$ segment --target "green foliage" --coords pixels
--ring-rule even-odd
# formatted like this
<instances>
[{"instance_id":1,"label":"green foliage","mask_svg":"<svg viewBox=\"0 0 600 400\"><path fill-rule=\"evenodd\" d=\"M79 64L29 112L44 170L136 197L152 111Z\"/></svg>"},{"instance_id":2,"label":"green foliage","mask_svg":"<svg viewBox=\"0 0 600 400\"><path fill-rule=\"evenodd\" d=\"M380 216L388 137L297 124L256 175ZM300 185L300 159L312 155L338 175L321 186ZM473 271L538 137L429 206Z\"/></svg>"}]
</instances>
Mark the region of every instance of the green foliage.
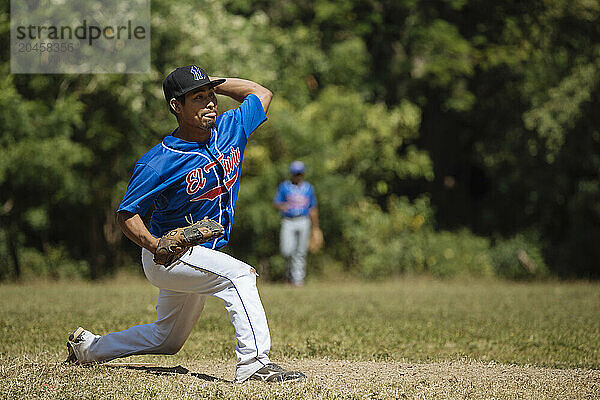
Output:
<instances>
[{"instance_id":1,"label":"green foliage","mask_svg":"<svg viewBox=\"0 0 600 400\"><path fill-rule=\"evenodd\" d=\"M32 248L26 248L22 250L21 260L24 266L22 273L22 279L26 280L49 279L55 280L62 279L78 279L89 278L89 266L87 262L83 260L72 260L65 246L56 246L58 247L47 248L42 252Z\"/></svg>"},{"instance_id":2,"label":"green foliage","mask_svg":"<svg viewBox=\"0 0 600 400\"><path fill-rule=\"evenodd\" d=\"M447 87L459 76L468 76L473 74L473 64L471 60L474 52L469 42L460 34L458 27L447 21L438 18L425 25L415 25L408 40L412 45L411 53L413 62L411 73L414 78L419 79L423 78L430 80L431 84L437 86Z\"/></svg>"},{"instance_id":3,"label":"green foliage","mask_svg":"<svg viewBox=\"0 0 600 400\"><path fill-rule=\"evenodd\" d=\"M582 115L582 105L590 100L594 89L600 79L599 69L600 65L600 57L595 64L578 65L574 67L574 71L555 87L549 89L542 99L534 98L533 107L523 115L526 128L537 131L547 150L546 160L550 163L554 161L556 153L559 152L565 141L565 132L573 128Z\"/></svg>"},{"instance_id":4,"label":"green foliage","mask_svg":"<svg viewBox=\"0 0 600 400\"><path fill-rule=\"evenodd\" d=\"M490 256L489 240L485 238L476 236L467 230L463 229L455 233L444 231L429 235L425 248L427 266L427 270L435 276L442 277L453 277L457 276L462 277L472 276L479 277L489 277L494 275L493 262Z\"/></svg>"},{"instance_id":5,"label":"green foliage","mask_svg":"<svg viewBox=\"0 0 600 400\"><path fill-rule=\"evenodd\" d=\"M426 270L426 255L423 248L424 238L423 230L430 226L432 217L427 198L420 199L414 205L404 198L396 199L390 199L389 213L383 212L375 203L363 200L350 209L343 230L343 239L349 245L348 250L352 268L368 278L381 278L406 272L422 272Z\"/></svg>"},{"instance_id":6,"label":"green foliage","mask_svg":"<svg viewBox=\"0 0 600 400\"><path fill-rule=\"evenodd\" d=\"M139 257L138 250L123 238L113 218L136 160L176 126L163 99L160 82L176 66L199 63L215 76L237 76L257 81L276 93L267 122L253 135L245 155L242 188L229 252L280 277L282 261L277 257L279 219L270 203L277 184L287 177L287 164L295 158L308 164L307 178L316 188L326 242L325 252L314 264L321 265L330 259L370 277L407 272L425 272L439 276L489 273L493 258L498 265L510 265L500 249L519 246L510 241L489 248L488 240L458 229L463 226L486 237L514 237L520 231L538 230L542 239L525 250L530 257L544 256L549 269L568 275L598 277L599 247L590 239L600 235L598 171L600 167L599 71L600 6L587 0L494 3L471 0L402 1L324 0L291 2L284 0L206 2L159 0L152 1L152 72L144 75L9 75L9 51L0 54L0 204L0 279L19 273L23 263L40 264L32 254L47 254L50 249L61 249L61 258L86 261L91 278L98 278ZM0 7L0 34L8 42L10 22L8 1ZM411 231L409 219L422 215L425 220L420 228ZM235 106L233 101L221 98L221 110ZM497 272L508 277L510 267L500 267Z\"/></svg>"},{"instance_id":7,"label":"green foliage","mask_svg":"<svg viewBox=\"0 0 600 400\"><path fill-rule=\"evenodd\" d=\"M434 232L433 216L428 198L421 198L412 203L405 198L391 198L386 212L382 211L377 205L364 201L352 208L344 230L344 238L349 244L349 251L351 255L353 269L366 278L385 278L393 275L426 273L441 278L464 276L492 276L493 272L489 256L489 240L474 235L465 229L456 233L446 232Z\"/></svg>"},{"instance_id":8,"label":"green foliage","mask_svg":"<svg viewBox=\"0 0 600 400\"><path fill-rule=\"evenodd\" d=\"M548 270L544 260L538 240L533 240L524 234L519 234L509 239L498 241L493 247L490 256L495 269L498 276L514 280L527 280L535 278L542 278L548 276Z\"/></svg>"},{"instance_id":9,"label":"green foliage","mask_svg":"<svg viewBox=\"0 0 600 400\"><path fill-rule=\"evenodd\" d=\"M242 186L239 196L235 231L230 245L249 262L269 270L272 279L283 277L283 262L276 255L279 251L279 218L271 204L277 184L288 177L288 164L294 159L301 158L307 163L307 179L316 187L322 229L325 233L326 253L348 265L354 262L352 252L353 238L344 234L348 216L358 204L376 198L385 202L392 195L387 183L399 179L431 179L433 175L431 163L427 155L411 144L416 137L420 119L419 108L407 101L390 110L386 105L366 103L360 95L332 85L323 91L313 102L298 110L285 100L275 99L269 112L269 122L255 133L245 155ZM366 233L372 229L368 220L356 219L354 229ZM425 202L419 202L423 213L431 214ZM248 241L245 237L260 236L261 241ZM412 207L406 200L397 208Z\"/></svg>"},{"instance_id":10,"label":"green foliage","mask_svg":"<svg viewBox=\"0 0 600 400\"><path fill-rule=\"evenodd\" d=\"M324 84L343 85L353 82L356 82L358 86L368 78L368 71L369 55L364 41L357 37L353 37L337 43L333 44L328 54L328 66L327 70L323 72L323 80Z\"/></svg>"}]
</instances>

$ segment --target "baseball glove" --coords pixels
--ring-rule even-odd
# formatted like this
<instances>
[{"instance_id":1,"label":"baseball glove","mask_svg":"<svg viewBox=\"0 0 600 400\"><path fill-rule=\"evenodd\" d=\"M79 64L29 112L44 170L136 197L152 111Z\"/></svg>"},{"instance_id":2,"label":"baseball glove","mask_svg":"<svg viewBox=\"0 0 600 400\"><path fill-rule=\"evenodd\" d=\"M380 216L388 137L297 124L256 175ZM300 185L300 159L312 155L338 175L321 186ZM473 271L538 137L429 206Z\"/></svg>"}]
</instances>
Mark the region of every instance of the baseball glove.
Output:
<instances>
[{"instance_id":1,"label":"baseball glove","mask_svg":"<svg viewBox=\"0 0 600 400\"><path fill-rule=\"evenodd\" d=\"M160 238L154 257L154 262L165 266L169 266L174 262L190 247L210 241L222 236L225 232L223 226L215 221L205 218L205 219L185 227L174 229L166 233Z\"/></svg>"},{"instance_id":2,"label":"baseball glove","mask_svg":"<svg viewBox=\"0 0 600 400\"><path fill-rule=\"evenodd\" d=\"M324 244L323 232L318 228L312 228L309 240L308 249L310 253L316 253L322 249Z\"/></svg>"}]
</instances>

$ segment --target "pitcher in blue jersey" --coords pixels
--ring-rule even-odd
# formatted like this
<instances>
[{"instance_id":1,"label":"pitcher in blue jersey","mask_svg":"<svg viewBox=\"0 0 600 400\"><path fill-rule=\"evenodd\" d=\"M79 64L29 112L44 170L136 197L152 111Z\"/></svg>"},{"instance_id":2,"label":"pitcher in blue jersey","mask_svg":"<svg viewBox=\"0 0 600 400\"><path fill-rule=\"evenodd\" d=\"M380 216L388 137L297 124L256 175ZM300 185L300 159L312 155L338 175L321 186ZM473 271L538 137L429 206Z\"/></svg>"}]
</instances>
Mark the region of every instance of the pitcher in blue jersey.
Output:
<instances>
[{"instance_id":1,"label":"pitcher in blue jersey","mask_svg":"<svg viewBox=\"0 0 600 400\"><path fill-rule=\"evenodd\" d=\"M144 155L136 164L126 192L117 212L117 219L124 234L142 248L142 263L146 278L159 289L157 319L154 323L135 326L123 331L100 336L79 328L68 337L69 361L81 364L106 361L137 354L176 354L184 344L201 314L207 296L214 296L223 300L235 330L237 363L235 380L292 381L304 379L303 373L285 370L269 360L270 335L266 317L256 286L256 272L254 268L218 250L229 242L239 188L244 151L250 135L265 121L272 95L269 90L254 82L237 78L210 78L202 68L192 65L175 69L164 80L163 89L170 112L177 117L178 127ZM225 234L217 239L191 248L175 263L167 267L155 263L152 258L160 236L172 229L188 225L205 217L217 221L225 228ZM217 94L227 96L241 103L239 107L217 116ZM154 208L148 229L142 220L152 204Z\"/></svg>"},{"instance_id":2,"label":"pitcher in blue jersey","mask_svg":"<svg viewBox=\"0 0 600 400\"><path fill-rule=\"evenodd\" d=\"M290 180L283 181L278 187L273 202L274 206L279 212L282 217L280 235L280 251L286 262L286 280L295 286L303 286L306 272L306 258L310 236L322 236L319 226L317 201L313 186L304 179L305 164L300 161L293 161L290 165Z\"/></svg>"}]
</instances>

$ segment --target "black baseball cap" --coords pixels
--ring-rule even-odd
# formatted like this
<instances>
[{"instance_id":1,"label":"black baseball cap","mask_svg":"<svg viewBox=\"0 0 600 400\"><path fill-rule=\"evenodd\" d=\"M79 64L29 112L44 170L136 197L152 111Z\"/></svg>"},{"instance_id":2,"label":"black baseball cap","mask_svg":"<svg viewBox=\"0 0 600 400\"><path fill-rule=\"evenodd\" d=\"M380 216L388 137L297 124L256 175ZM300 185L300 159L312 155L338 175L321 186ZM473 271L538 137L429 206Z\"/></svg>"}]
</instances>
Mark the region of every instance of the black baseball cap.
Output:
<instances>
[{"instance_id":1,"label":"black baseball cap","mask_svg":"<svg viewBox=\"0 0 600 400\"><path fill-rule=\"evenodd\" d=\"M220 79L210 80L208 76L204 70L194 65L191 65L177 68L168 75L163 82L163 91L168 104L172 98L176 98L192 90L208 85L212 88L225 82L226 79Z\"/></svg>"}]
</instances>

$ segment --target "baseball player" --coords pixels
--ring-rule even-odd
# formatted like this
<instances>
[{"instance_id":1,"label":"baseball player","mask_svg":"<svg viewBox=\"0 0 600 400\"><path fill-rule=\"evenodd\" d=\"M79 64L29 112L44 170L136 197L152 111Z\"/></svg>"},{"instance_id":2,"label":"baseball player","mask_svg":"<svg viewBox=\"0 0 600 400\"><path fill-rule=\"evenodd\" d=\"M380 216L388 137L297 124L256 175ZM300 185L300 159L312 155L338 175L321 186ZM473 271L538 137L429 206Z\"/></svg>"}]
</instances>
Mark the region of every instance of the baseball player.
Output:
<instances>
[{"instance_id":1,"label":"baseball player","mask_svg":"<svg viewBox=\"0 0 600 400\"><path fill-rule=\"evenodd\" d=\"M309 239L319 238L322 243L322 233L319 227L319 222L317 202L313 186L304 180L305 164L300 161L293 161L289 168L291 178L281 183L278 187L273 202L274 207L278 210L281 216L280 247L281 253L286 260L286 280L295 286L302 286L304 282L306 266L306 256L309 245Z\"/></svg>"},{"instance_id":2,"label":"baseball player","mask_svg":"<svg viewBox=\"0 0 600 400\"><path fill-rule=\"evenodd\" d=\"M235 381L259 380L266 381L295 381L305 378L303 373L287 371L269 360L270 335L266 317L256 286L256 270L247 264L219 251L229 241L239 187L243 155L249 136L265 121L272 95L269 90L254 82L236 78L210 78L202 68L192 65L179 68L170 73L163 82L163 91L170 110L177 118L178 127L144 155L136 164L126 192L117 213L117 219L125 235L142 248L142 264L147 279L159 289L156 321L150 324L134 326L126 330L98 336L80 327L69 336L67 361L82 364L101 362L132 355L147 354L176 354L184 344L202 312L207 295L214 296L223 300L235 330L237 363ZM239 107L217 116L217 94L225 95L241 103ZM154 208L148 229L142 220L152 204Z\"/></svg>"}]
</instances>

